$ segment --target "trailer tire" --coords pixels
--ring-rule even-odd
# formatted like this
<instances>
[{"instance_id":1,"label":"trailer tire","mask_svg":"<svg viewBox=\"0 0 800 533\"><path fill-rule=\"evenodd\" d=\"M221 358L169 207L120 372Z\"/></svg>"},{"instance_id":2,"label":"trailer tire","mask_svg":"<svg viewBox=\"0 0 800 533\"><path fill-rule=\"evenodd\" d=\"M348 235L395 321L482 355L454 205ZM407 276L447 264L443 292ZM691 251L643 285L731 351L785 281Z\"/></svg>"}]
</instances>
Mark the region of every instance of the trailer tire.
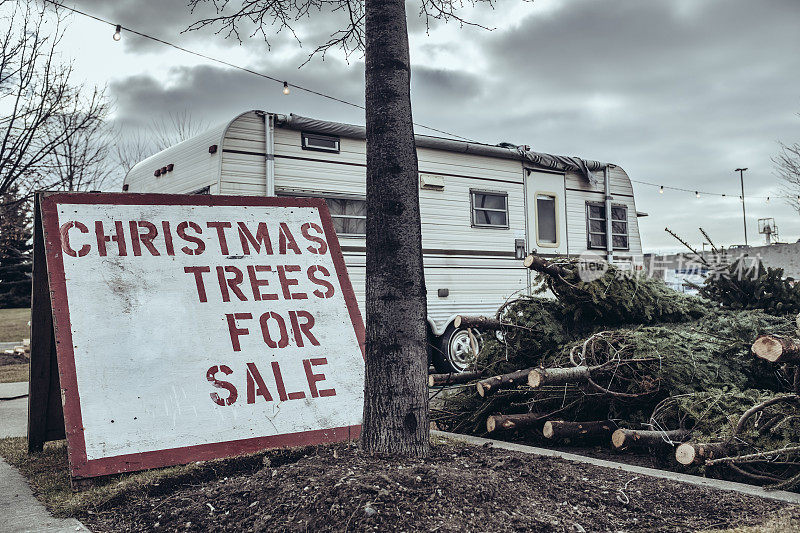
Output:
<instances>
[{"instance_id":1,"label":"trailer tire","mask_svg":"<svg viewBox=\"0 0 800 533\"><path fill-rule=\"evenodd\" d=\"M432 355L432 361L438 373L460 373L469 369L474 363L475 358L467 330L457 328L451 323L439 338ZM478 353L481 349L484 342L481 333L473 331L478 345Z\"/></svg>"}]
</instances>

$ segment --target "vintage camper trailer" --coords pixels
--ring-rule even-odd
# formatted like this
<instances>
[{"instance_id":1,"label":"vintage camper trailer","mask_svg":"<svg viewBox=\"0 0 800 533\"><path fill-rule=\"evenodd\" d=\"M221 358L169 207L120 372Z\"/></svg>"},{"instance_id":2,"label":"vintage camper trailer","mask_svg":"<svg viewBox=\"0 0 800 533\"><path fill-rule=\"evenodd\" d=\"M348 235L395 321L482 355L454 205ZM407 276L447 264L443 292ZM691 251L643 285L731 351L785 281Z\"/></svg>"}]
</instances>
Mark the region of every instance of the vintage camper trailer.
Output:
<instances>
[{"instance_id":1,"label":"vintage camper trailer","mask_svg":"<svg viewBox=\"0 0 800 533\"><path fill-rule=\"evenodd\" d=\"M511 298L531 292L531 276L520 260L532 249L543 255L574 255L593 249L617 261L630 261L642 254L632 185L624 170L615 165L538 153L523 148L488 145L417 135L424 261L434 362L440 371L465 369L472 353L468 333L454 328L453 321L458 314L494 315L499 306ZM363 127L253 110L163 151L137 164L127 175L122 189L131 192L145 192L244 195L310 196L325 198L332 214L353 284L363 308L365 277L365 131Z\"/></svg>"}]
</instances>

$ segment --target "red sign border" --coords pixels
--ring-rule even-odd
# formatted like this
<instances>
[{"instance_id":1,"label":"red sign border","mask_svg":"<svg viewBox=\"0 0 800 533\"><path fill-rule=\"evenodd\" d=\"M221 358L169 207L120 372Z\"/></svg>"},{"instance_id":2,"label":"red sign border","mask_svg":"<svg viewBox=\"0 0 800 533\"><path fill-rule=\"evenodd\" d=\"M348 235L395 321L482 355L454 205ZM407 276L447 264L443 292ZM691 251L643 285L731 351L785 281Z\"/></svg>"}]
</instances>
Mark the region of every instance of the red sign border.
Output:
<instances>
[{"instance_id":1,"label":"red sign border","mask_svg":"<svg viewBox=\"0 0 800 533\"><path fill-rule=\"evenodd\" d=\"M62 396L69 461L72 477L78 479L228 457L255 452L269 448L339 442L357 439L361 431L360 425L342 427L173 448L88 460L86 450L73 346L57 208L58 204L201 206L311 207L317 209L350 317L363 357L365 333L364 324L346 268L340 245L326 204L323 199L279 197L118 193L53 193L43 193L41 205L49 285L51 296L57 357Z\"/></svg>"}]
</instances>

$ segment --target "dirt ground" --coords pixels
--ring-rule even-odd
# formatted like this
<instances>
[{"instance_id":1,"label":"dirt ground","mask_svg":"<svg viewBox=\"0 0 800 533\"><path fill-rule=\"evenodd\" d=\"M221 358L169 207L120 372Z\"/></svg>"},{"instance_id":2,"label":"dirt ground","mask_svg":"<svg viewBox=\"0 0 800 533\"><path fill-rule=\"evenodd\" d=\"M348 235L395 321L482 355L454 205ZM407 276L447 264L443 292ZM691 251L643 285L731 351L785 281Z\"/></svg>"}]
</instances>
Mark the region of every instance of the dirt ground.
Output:
<instances>
[{"instance_id":1,"label":"dirt ground","mask_svg":"<svg viewBox=\"0 0 800 533\"><path fill-rule=\"evenodd\" d=\"M22 338L30 338L28 323L30 319L30 309L0 309L0 342L22 342ZM0 383L23 381L28 381L28 365L29 359L26 355L14 354L6 354L0 351Z\"/></svg>"},{"instance_id":2,"label":"dirt ground","mask_svg":"<svg viewBox=\"0 0 800 533\"><path fill-rule=\"evenodd\" d=\"M79 517L93 531L366 531L541 531L545 532L638 531L690 531L759 525L779 512L793 520L800 517L800 508L771 501L553 459L489 448L437 443L429 460L390 459L365 456L357 446L344 444L307 448L296 454L281 454L265 460L265 466L256 471L182 485L166 483L151 486L147 491L128 495Z\"/></svg>"},{"instance_id":3,"label":"dirt ground","mask_svg":"<svg viewBox=\"0 0 800 533\"><path fill-rule=\"evenodd\" d=\"M0 383L14 382L19 381L28 381L29 358L25 355L15 354L7 354L0 352Z\"/></svg>"},{"instance_id":4,"label":"dirt ground","mask_svg":"<svg viewBox=\"0 0 800 533\"><path fill-rule=\"evenodd\" d=\"M0 383L8 383L28 381L29 377L29 366L26 362L25 364L18 364L4 365L0 364Z\"/></svg>"},{"instance_id":5,"label":"dirt ground","mask_svg":"<svg viewBox=\"0 0 800 533\"><path fill-rule=\"evenodd\" d=\"M0 342L20 342L24 338L30 338L30 329L28 325L30 318L30 308L23 309L0 309Z\"/></svg>"}]
</instances>

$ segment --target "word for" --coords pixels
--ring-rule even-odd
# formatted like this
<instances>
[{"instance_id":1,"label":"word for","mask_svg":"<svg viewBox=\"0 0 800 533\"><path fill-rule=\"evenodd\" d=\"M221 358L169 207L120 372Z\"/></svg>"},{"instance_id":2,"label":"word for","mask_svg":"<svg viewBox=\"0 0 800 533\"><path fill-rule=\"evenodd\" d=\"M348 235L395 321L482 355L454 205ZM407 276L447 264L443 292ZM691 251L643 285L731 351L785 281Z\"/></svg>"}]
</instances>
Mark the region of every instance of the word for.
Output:
<instances>
[{"instance_id":1,"label":"word for","mask_svg":"<svg viewBox=\"0 0 800 533\"><path fill-rule=\"evenodd\" d=\"M288 347L290 339L286 322L283 316L273 311L262 313L259 322L263 340L267 346L274 349ZM313 347L321 344L311 331L315 323L314 317L308 310L288 311L289 321L293 337L298 348L305 347L304 337ZM233 351L241 351L239 337L249 335L250 331L245 327L239 327L237 321L244 320L252 320L254 316L250 313L228 313L226 317Z\"/></svg>"}]
</instances>

